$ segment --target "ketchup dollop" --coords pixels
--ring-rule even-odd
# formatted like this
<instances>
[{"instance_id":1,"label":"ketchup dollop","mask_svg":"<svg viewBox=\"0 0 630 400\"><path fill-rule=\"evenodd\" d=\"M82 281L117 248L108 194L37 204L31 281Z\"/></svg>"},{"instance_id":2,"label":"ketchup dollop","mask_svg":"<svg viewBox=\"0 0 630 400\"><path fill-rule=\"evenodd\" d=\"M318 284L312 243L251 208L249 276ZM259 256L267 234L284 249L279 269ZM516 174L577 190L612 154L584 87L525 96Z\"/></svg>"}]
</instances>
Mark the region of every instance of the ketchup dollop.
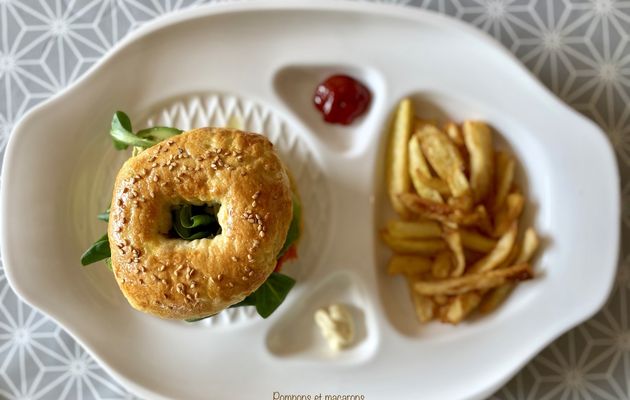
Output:
<instances>
[{"instance_id":1,"label":"ketchup dollop","mask_svg":"<svg viewBox=\"0 0 630 400\"><path fill-rule=\"evenodd\" d=\"M369 106L371 99L371 93L362 83L351 77L346 75L333 75L318 85L313 98L314 105L322 114L326 122L347 125L351 124L355 119L365 113Z\"/></svg>"}]
</instances>

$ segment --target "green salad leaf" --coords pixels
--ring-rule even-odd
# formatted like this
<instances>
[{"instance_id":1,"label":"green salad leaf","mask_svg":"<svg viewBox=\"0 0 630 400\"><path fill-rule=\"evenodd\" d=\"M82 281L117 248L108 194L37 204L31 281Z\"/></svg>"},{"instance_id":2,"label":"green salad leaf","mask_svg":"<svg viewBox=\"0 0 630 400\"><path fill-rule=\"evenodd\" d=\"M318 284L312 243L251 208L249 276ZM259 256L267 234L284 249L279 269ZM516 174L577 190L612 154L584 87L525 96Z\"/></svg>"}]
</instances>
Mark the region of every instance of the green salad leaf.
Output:
<instances>
[{"instance_id":1,"label":"green salad leaf","mask_svg":"<svg viewBox=\"0 0 630 400\"><path fill-rule=\"evenodd\" d=\"M206 206L196 206L185 204L173 209L172 216L173 224L173 228L177 236L185 240L192 240L204 238L212 238L221 233L221 226L219 225L217 217L218 205Z\"/></svg>"},{"instance_id":2,"label":"green salad leaf","mask_svg":"<svg viewBox=\"0 0 630 400\"><path fill-rule=\"evenodd\" d=\"M255 291L240 302L233 305L231 307L255 306L258 314L263 318L269 317L283 302L288 294L295 284L295 280L288 276L274 271L263 284ZM188 322L195 322L212 316L212 315L195 319L185 320Z\"/></svg>"},{"instance_id":3,"label":"green salad leaf","mask_svg":"<svg viewBox=\"0 0 630 400\"><path fill-rule=\"evenodd\" d=\"M141 130L134 134L132 129L132 125L129 116L121 111L116 111L112 119L110 133L115 145L116 149L121 150L126 149L130 146L145 148L151 147L163 140L182 133L179 129L167 127L155 127Z\"/></svg>"},{"instance_id":4,"label":"green salad leaf","mask_svg":"<svg viewBox=\"0 0 630 400\"><path fill-rule=\"evenodd\" d=\"M109 244L108 235L106 234L100 238L89 248L85 251L81 257L81 264L85 266L104 259L111 257L111 254Z\"/></svg>"},{"instance_id":5,"label":"green salad leaf","mask_svg":"<svg viewBox=\"0 0 630 400\"><path fill-rule=\"evenodd\" d=\"M109 221L110 209L108 206L107 210L97 215L97 219L107 222Z\"/></svg>"},{"instance_id":6,"label":"green salad leaf","mask_svg":"<svg viewBox=\"0 0 630 400\"><path fill-rule=\"evenodd\" d=\"M177 135L181 134L183 131L176 128L168 127L153 127L138 131L136 134L139 137L151 140L156 144L162 141L170 138Z\"/></svg>"},{"instance_id":7,"label":"green salad leaf","mask_svg":"<svg viewBox=\"0 0 630 400\"><path fill-rule=\"evenodd\" d=\"M265 282L253 293L246 297L244 305L252 305L254 302L258 313L261 317L266 318L272 314L282 303L292 288L295 284L295 280L288 276L274 271Z\"/></svg>"}]
</instances>

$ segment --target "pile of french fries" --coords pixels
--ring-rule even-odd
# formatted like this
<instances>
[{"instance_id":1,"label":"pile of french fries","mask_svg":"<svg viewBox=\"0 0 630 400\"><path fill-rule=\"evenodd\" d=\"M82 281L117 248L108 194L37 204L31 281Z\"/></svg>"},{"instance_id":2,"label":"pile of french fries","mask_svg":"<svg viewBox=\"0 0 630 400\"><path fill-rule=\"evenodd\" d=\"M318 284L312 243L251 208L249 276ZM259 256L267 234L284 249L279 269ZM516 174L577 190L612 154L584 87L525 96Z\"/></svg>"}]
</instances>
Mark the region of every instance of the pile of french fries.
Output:
<instances>
[{"instance_id":1,"label":"pile of french fries","mask_svg":"<svg viewBox=\"0 0 630 400\"><path fill-rule=\"evenodd\" d=\"M539 246L539 237L532 228L527 228L519 239L519 222L526 200L514 181L515 159L505 152L495 150L491 128L481 121L466 121L459 125L449 121L441 130L435 123L415 118L411 99L404 99L397 108L390 131L387 165L387 185L391 202L400 219L389 221L381 237L394 253L388 265L388 274L402 274L407 280L418 319L421 323L437 319L443 322L457 324L478 310L483 315L497 308L510 293L517 282L533 278L530 261Z\"/></svg>"}]
</instances>

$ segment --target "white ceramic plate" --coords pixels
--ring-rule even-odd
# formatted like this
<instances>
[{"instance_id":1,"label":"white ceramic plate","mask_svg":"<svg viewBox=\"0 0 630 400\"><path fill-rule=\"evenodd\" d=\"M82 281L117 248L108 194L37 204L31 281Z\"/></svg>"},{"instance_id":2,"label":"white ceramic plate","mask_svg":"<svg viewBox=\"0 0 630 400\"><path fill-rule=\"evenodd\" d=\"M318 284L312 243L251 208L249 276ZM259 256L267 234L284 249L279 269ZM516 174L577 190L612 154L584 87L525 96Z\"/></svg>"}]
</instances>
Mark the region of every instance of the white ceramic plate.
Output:
<instances>
[{"instance_id":1,"label":"white ceramic plate","mask_svg":"<svg viewBox=\"0 0 630 400\"><path fill-rule=\"evenodd\" d=\"M64 326L106 369L137 394L149 398L272 398L274 391L283 394L357 394L369 399L450 399L481 398L493 392L551 340L596 312L608 296L615 270L618 247L619 196L618 175L612 150L603 133L592 123L557 100L499 45L468 26L435 14L404 8L341 2L261 2L210 7L169 15L136 31L75 85L29 113L16 128L7 148L2 185L2 250L8 279L16 292ZM265 130L295 172L304 201L307 231L300 262L287 270L300 281L280 310L265 321L246 311L231 311L204 323L190 324L159 320L136 312L126 304L105 266L80 267L79 254L106 229L94 216L106 206L113 177L125 155L114 151L106 133L114 110L126 110L139 125L170 123L183 127L223 123L235 116L251 129ZM383 128L392 109L402 96L414 96L420 116L487 119L502 135L502 142L513 150L521 163L520 180L532 203L527 218L545 238L544 254L535 261L539 279L520 285L508 302L493 315L454 327L435 324L418 326L402 280L383 274L387 252L376 236L390 210L383 189ZM368 116L346 129L324 124L309 102L316 83L332 72L346 72L364 80L375 96ZM328 352L312 321L312 310L338 300L350 305L359 324L359 343L338 356Z\"/></svg>"}]
</instances>

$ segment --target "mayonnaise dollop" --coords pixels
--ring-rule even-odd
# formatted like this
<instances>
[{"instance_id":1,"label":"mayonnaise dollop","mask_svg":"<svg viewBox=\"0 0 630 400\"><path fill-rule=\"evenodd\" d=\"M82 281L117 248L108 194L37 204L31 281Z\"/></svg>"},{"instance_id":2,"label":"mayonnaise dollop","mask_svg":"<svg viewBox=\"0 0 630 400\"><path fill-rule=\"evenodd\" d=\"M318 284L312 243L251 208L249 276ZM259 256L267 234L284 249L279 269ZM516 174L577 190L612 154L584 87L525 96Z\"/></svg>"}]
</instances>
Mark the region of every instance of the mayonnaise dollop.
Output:
<instances>
[{"instance_id":1,"label":"mayonnaise dollop","mask_svg":"<svg viewBox=\"0 0 630 400\"><path fill-rule=\"evenodd\" d=\"M315 312L314 317L316 323L319 327L323 337L327 340L328 344L334 351L338 351L352 344L355 332L353 319L348 309L344 306L340 304L334 304L320 309Z\"/></svg>"}]
</instances>

